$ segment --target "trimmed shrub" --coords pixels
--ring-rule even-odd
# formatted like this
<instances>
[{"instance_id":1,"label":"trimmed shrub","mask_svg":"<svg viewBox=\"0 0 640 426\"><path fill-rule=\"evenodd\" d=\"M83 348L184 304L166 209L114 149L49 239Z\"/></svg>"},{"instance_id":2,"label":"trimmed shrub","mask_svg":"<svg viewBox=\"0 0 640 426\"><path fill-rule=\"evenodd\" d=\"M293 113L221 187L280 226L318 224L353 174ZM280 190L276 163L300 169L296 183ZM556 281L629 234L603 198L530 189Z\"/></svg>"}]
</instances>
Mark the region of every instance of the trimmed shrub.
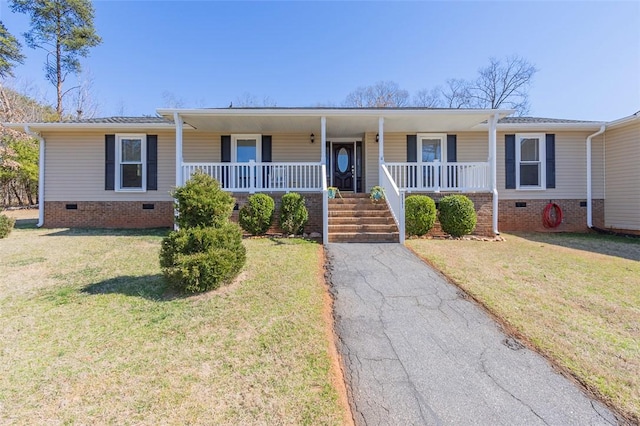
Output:
<instances>
[{"instance_id":1,"label":"trimmed shrub","mask_svg":"<svg viewBox=\"0 0 640 426\"><path fill-rule=\"evenodd\" d=\"M429 232L435 224L436 216L436 209L435 202L429 197L425 195L411 195L405 199L405 230L407 235L412 236L422 236Z\"/></svg>"},{"instance_id":2,"label":"trimmed shrub","mask_svg":"<svg viewBox=\"0 0 640 426\"><path fill-rule=\"evenodd\" d=\"M0 239L7 237L11 232L12 231L15 224L15 219L9 217L3 214L0 214Z\"/></svg>"},{"instance_id":3,"label":"trimmed shrub","mask_svg":"<svg viewBox=\"0 0 640 426\"><path fill-rule=\"evenodd\" d=\"M475 229L477 222L477 216L473 202L467 197L463 195L451 195L443 197L440 201L439 210L439 220L443 231L452 236L457 237L469 234Z\"/></svg>"},{"instance_id":4,"label":"trimmed shrub","mask_svg":"<svg viewBox=\"0 0 640 426\"><path fill-rule=\"evenodd\" d=\"M308 220L308 211L305 205L305 199L300 194L291 192L282 196L280 210L280 226L283 231L288 234L302 234L305 226Z\"/></svg>"},{"instance_id":5,"label":"trimmed shrub","mask_svg":"<svg viewBox=\"0 0 640 426\"><path fill-rule=\"evenodd\" d=\"M242 243L242 233L239 227L235 224L228 222L216 228L184 228L172 232L163 240L160 255L160 264L164 274L168 281L173 287L182 292L193 293L206 291L219 288L221 285L230 283L242 269L246 259L246 250Z\"/></svg>"},{"instance_id":6,"label":"trimmed shrub","mask_svg":"<svg viewBox=\"0 0 640 426\"><path fill-rule=\"evenodd\" d=\"M205 227L219 227L228 222L228 220L232 213L235 202L234 198L228 193L221 189L220 183L213 178L201 172L196 172L184 186L177 188L173 191L172 195L176 200L176 209L178 213L177 222L180 228Z\"/></svg>"},{"instance_id":7,"label":"trimmed shrub","mask_svg":"<svg viewBox=\"0 0 640 426\"><path fill-rule=\"evenodd\" d=\"M261 235L265 234L271 225L275 209L275 203L272 197L266 194L254 194L248 198L247 203L239 210L239 223L242 228L243 229L253 235Z\"/></svg>"}]
</instances>

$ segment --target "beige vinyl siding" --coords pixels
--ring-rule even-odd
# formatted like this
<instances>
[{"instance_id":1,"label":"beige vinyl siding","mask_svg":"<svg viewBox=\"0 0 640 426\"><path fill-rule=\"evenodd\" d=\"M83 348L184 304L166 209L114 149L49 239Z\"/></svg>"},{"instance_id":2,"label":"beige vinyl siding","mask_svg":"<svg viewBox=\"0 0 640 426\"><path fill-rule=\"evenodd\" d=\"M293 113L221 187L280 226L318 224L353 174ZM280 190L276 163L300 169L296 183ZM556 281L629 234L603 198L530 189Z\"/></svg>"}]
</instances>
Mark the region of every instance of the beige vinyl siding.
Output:
<instances>
[{"instance_id":1,"label":"beige vinyl siding","mask_svg":"<svg viewBox=\"0 0 640 426\"><path fill-rule=\"evenodd\" d=\"M457 133L457 162L488 162L488 153L489 149L488 142L488 132L476 132L472 133Z\"/></svg>"},{"instance_id":2,"label":"beige vinyl siding","mask_svg":"<svg viewBox=\"0 0 640 426\"><path fill-rule=\"evenodd\" d=\"M364 171L365 181L363 185L365 193L370 191L372 187L378 185L378 167L379 145L375 141L376 133L370 132L365 134L363 141L363 148L364 152L363 155L364 167L365 165Z\"/></svg>"},{"instance_id":3,"label":"beige vinyl siding","mask_svg":"<svg viewBox=\"0 0 640 426\"><path fill-rule=\"evenodd\" d=\"M310 134L292 133L286 133L282 134L272 134L272 162L310 162L319 163L321 160L321 141L320 135L315 135L315 141L312 145L310 141Z\"/></svg>"},{"instance_id":4,"label":"beige vinyl siding","mask_svg":"<svg viewBox=\"0 0 640 426\"><path fill-rule=\"evenodd\" d=\"M605 131L606 161L606 172L605 226L621 229L640 230L640 120L634 120L631 124Z\"/></svg>"},{"instance_id":5,"label":"beige vinyl siding","mask_svg":"<svg viewBox=\"0 0 640 426\"><path fill-rule=\"evenodd\" d=\"M46 151L45 156L45 201L172 201L169 192L175 184L175 133L163 131L127 131L126 133L158 134L158 189L153 191L139 192L119 192L105 190L105 132L75 132L44 134ZM108 132L112 134L117 132Z\"/></svg>"},{"instance_id":6,"label":"beige vinyl siding","mask_svg":"<svg viewBox=\"0 0 640 426\"><path fill-rule=\"evenodd\" d=\"M183 162L202 163L221 162L221 133L201 132L193 130L185 130L183 133Z\"/></svg>"},{"instance_id":7,"label":"beige vinyl siding","mask_svg":"<svg viewBox=\"0 0 640 426\"><path fill-rule=\"evenodd\" d=\"M275 133L270 135L272 136L272 162L320 162L321 149L320 136L316 135L314 144L310 143L310 134L294 133ZM184 162L221 162L221 139L222 133L205 133L192 131L183 133L183 158Z\"/></svg>"},{"instance_id":8,"label":"beige vinyl siding","mask_svg":"<svg viewBox=\"0 0 640 426\"><path fill-rule=\"evenodd\" d=\"M497 136L497 186L500 199L586 199L586 137L594 132L545 132L555 134L556 180L556 188L551 188L544 190L525 190L505 189L505 134L524 133L532 132L499 132ZM604 199L604 146L602 137L592 139L592 195L594 199Z\"/></svg>"}]
</instances>

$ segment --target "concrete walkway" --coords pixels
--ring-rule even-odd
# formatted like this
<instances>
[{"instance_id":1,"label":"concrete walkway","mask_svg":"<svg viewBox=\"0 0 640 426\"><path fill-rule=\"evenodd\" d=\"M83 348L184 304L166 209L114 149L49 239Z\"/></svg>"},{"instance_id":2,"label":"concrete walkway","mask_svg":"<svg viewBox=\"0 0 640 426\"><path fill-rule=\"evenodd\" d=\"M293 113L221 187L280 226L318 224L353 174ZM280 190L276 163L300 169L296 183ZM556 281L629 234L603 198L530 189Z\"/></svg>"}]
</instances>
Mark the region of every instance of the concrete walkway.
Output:
<instances>
[{"instance_id":1,"label":"concrete walkway","mask_svg":"<svg viewBox=\"0 0 640 426\"><path fill-rule=\"evenodd\" d=\"M413 424L444 425L544 425L598 425L617 424L615 416L603 405L586 397L576 385L553 370L546 360L505 335L489 316L403 246L398 244L327 244L330 265L332 288L339 346L343 358L350 400L356 423L360 425L409 425Z\"/></svg>"}]
</instances>

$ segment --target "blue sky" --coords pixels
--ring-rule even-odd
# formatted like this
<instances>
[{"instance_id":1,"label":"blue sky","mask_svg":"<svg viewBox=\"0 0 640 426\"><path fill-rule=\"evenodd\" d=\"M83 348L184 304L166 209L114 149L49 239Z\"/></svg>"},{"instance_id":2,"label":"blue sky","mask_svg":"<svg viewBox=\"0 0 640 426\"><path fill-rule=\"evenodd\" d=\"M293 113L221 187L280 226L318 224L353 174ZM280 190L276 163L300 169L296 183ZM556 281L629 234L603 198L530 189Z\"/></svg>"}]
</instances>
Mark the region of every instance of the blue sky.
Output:
<instances>
[{"instance_id":1,"label":"blue sky","mask_svg":"<svg viewBox=\"0 0 640 426\"><path fill-rule=\"evenodd\" d=\"M228 2L206 1L105 1L94 1L97 30L104 40L83 63L94 79L94 95L100 104L99 115L148 115L166 104L164 93L170 93L187 107L225 107L247 92L260 100L267 96L281 106L314 106L320 103L339 106L351 89L383 80L394 81L412 94L444 83L449 78L473 78L491 56L521 55L539 68L530 92L531 116L602 120L613 120L640 110L640 2L517 2ZM42 53L23 46L28 60L16 69L17 85L31 84L53 103L55 89L44 80ZM27 16L10 13L6 0L0 0L0 18L15 36L29 29Z\"/></svg>"}]
</instances>

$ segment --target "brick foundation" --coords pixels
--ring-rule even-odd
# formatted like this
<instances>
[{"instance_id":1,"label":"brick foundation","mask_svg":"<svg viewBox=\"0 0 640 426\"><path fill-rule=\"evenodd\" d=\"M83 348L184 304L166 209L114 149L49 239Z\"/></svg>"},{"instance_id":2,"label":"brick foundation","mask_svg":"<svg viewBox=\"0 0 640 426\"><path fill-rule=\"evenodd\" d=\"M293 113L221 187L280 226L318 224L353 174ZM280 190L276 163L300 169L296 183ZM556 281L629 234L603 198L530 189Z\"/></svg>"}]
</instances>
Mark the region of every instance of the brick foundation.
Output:
<instances>
[{"instance_id":1,"label":"brick foundation","mask_svg":"<svg viewBox=\"0 0 640 426\"><path fill-rule=\"evenodd\" d=\"M134 201L112 201L108 202L90 201L76 201L54 202L45 202L45 211L44 226L48 228L68 227L73 228L147 228L172 227L174 218L173 205L172 201L152 201L148 202ZM151 208L142 208L154 206Z\"/></svg>"},{"instance_id":2,"label":"brick foundation","mask_svg":"<svg viewBox=\"0 0 640 426\"><path fill-rule=\"evenodd\" d=\"M587 207L580 204L586 200L559 200L555 199L551 200L531 200L524 199L520 200L499 200L499 230L504 232L515 231L558 232L586 232L588 229L587 224ZM542 217L544 208L551 201L559 205L563 213L563 222L556 228L551 229L543 227L543 221ZM604 223L604 200L600 199L598 200L593 200L592 208L593 218L593 225L596 227L603 227ZM516 207L516 203L525 203L526 207Z\"/></svg>"},{"instance_id":3,"label":"brick foundation","mask_svg":"<svg viewBox=\"0 0 640 426\"><path fill-rule=\"evenodd\" d=\"M488 193L469 193L464 195L471 199L474 204L477 216L477 225L472 235L483 236L493 236L492 219L492 205L493 195ZM411 195L426 195L432 198L437 204L444 196L455 194L454 193L439 193L415 193L407 194L407 197ZM427 234L433 236L441 236L445 235L441 229L439 221L436 221L433 229Z\"/></svg>"},{"instance_id":4,"label":"brick foundation","mask_svg":"<svg viewBox=\"0 0 640 426\"><path fill-rule=\"evenodd\" d=\"M309 219L304 229L305 234L315 232L322 234L322 215L323 211L322 204L322 193L300 193L305 199L306 207L309 215ZM279 213L282 196L286 193L280 192L278 193L268 193L274 200L276 205L273 224L268 233L283 233L279 226ZM232 212L231 221L238 222L239 209L246 203L248 198L251 194L243 193L234 193L233 196L237 201L238 209Z\"/></svg>"}]
</instances>

